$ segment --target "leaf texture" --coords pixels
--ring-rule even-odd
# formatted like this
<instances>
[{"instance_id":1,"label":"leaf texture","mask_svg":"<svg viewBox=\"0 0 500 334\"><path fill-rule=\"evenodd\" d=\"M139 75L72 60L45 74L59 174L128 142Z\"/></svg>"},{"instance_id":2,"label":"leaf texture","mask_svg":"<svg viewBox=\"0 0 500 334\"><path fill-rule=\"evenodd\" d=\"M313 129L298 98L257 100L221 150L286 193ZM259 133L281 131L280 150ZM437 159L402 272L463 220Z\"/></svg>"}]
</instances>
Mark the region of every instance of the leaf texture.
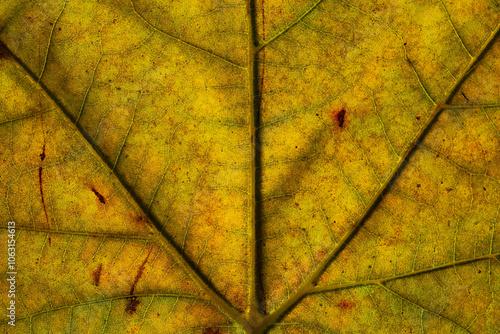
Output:
<instances>
[{"instance_id":1,"label":"leaf texture","mask_svg":"<svg viewBox=\"0 0 500 334\"><path fill-rule=\"evenodd\" d=\"M160 333L497 333L500 326L500 238L498 224L500 209L500 7L494 0L468 1L287 1L273 0L168 2L151 0L26 2L11 0L0 3L0 215L5 236L8 221L16 221L18 279L16 298L16 332ZM7 308L8 281L2 280L1 306ZM0 264L5 277L8 271L6 261ZM4 318L3 331L13 330Z\"/></svg>"}]
</instances>

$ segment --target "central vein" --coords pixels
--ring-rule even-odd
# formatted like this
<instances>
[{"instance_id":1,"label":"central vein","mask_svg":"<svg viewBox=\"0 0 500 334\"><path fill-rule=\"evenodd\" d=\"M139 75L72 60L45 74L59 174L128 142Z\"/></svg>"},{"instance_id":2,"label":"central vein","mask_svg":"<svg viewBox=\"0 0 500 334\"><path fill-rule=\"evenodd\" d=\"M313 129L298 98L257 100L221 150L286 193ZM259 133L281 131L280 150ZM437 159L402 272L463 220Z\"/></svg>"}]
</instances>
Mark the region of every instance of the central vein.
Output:
<instances>
[{"instance_id":1,"label":"central vein","mask_svg":"<svg viewBox=\"0 0 500 334\"><path fill-rule=\"evenodd\" d=\"M249 245L250 249L249 286L249 305L247 311L248 320L259 322L261 316L258 305L258 299L256 291L257 283L257 235L257 210L258 182L257 169L259 161L257 133L259 125L259 119L258 78L257 74L258 70L257 65L257 56L255 14L254 0L247 0L246 7L247 11L248 57L247 63L249 106L249 124L250 146L250 192L249 190L250 202L249 230L250 236Z\"/></svg>"}]
</instances>

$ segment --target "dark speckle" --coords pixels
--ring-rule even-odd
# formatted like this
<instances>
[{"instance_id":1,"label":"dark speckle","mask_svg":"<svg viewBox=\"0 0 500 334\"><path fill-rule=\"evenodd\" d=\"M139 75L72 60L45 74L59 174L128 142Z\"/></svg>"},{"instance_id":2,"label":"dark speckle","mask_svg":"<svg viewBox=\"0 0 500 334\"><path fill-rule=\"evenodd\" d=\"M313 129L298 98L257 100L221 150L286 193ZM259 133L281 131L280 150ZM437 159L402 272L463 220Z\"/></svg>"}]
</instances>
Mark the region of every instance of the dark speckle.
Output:
<instances>
[{"instance_id":1,"label":"dark speckle","mask_svg":"<svg viewBox=\"0 0 500 334\"><path fill-rule=\"evenodd\" d=\"M137 309L137 308L140 304L140 301L135 297L131 297L125 309L126 313L132 315L136 313Z\"/></svg>"},{"instance_id":2,"label":"dark speckle","mask_svg":"<svg viewBox=\"0 0 500 334\"><path fill-rule=\"evenodd\" d=\"M41 161L45 161L44 160L46 156L45 151L46 146L44 143L42 153L41 152L40 157Z\"/></svg>"},{"instance_id":3,"label":"dark speckle","mask_svg":"<svg viewBox=\"0 0 500 334\"><path fill-rule=\"evenodd\" d=\"M421 120L421 116L416 116L416 118L419 122Z\"/></svg>"},{"instance_id":4,"label":"dark speckle","mask_svg":"<svg viewBox=\"0 0 500 334\"><path fill-rule=\"evenodd\" d=\"M417 188L420 188L421 186L421 184L417 184Z\"/></svg>"},{"instance_id":5,"label":"dark speckle","mask_svg":"<svg viewBox=\"0 0 500 334\"><path fill-rule=\"evenodd\" d=\"M4 44L0 41L0 59L9 59L11 57L9 52Z\"/></svg>"},{"instance_id":6,"label":"dark speckle","mask_svg":"<svg viewBox=\"0 0 500 334\"><path fill-rule=\"evenodd\" d=\"M98 268L97 268L93 271L91 275L93 283L93 285L98 286L100 282L100 279L102 271L102 263L101 263Z\"/></svg>"},{"instance_id":7,"label":"dark speckle","mask_svg":"<svg viewBox=\"0 0 500 334\"><path fill-rule=\"evenodd\" d=\"M93 186L91 189L97 197L101 203L105 204L106 202L106 201L105 197L98 192Z\"/></svg>"},{"instance_id":8,"label":"dark speckle","mask_svg":"<svg viewBox=\"0 0 500 334\"><path fill-rule=\"evenodd\" d=\"M350 310L354 308L355 307L355 303L352 302L345 299L341 299L340 303L337 305L343 310Z\"/></svg>"},{"instance_id":9,"label":"dark speckle","mask_svg":"<svg viewBox=\"0 0 500 334\"><path fill-rule=\"evenodd\" d=\"M221 334L221 331L218 329L210 328L206 328L203 330L203 334Z\"/></svg>"},{"instance_id":10,"label":"dark speckle","mask_svg":"<svg viewBox=\"0 0 500 334\"><path fill-rule=\"evenodd\" d=\"M334 117L339 127L342 128L344 124L345 121L346 111L345 109L342 109L336 112Z\"/></svg>"}]
</instances>

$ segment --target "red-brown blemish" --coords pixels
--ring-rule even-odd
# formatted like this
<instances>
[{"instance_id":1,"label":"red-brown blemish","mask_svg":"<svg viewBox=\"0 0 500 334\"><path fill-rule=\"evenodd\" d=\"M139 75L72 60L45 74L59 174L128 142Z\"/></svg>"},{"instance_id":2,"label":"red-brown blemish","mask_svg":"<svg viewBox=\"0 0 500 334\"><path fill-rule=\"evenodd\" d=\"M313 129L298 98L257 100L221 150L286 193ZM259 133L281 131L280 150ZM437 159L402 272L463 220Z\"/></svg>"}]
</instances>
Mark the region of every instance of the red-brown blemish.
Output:
<instances>
[{"instance_id":1,"label":"red-brown blemish","mask_svg":"<svg viewBox=\"0 0 500 334\"><path fill-rule=\"evenodd\" d=\"M133 295L137 284L144 272L145 268L145 264L146 264L151 253L152 249L151 248L147 256L140 266L136 275L130 291L128 294ZM140 301L136 299L138 298L134 296L132 297L131 297L125 309L126 313L131 315L136 313L138 305L140 304Z\"/></svg>"},{"instance_id":2,"label":"red-brown blemish","mask_svg":"<svg viewBox=\"0 0 500 334\"><path fill-rule=\"evenodd\" d=\"M346 119L346 110L347 109L343 108L339 110L334 112L333 117L334 120L338 125L341 129L343 127Z\"/></svg>"},{"instance_id":3,"label":"red-brown blemish","mask_svg":"<svg viewBox=\"0 0 500 334\"><path fill-rule=\"evenodd\" d=\"M147 225L148 224L148 220L145 217L141 216L136 216L134 219L134 221L138 227L143 227Z\"/></svg>"},{"instance_id":4,"label":"red-brown blemish","mask_svg":"<svg viewBox=\"0 0 500 334\"><path fill-rule=\"evenodd\" d=\"M133 295L137 284L143 274L145 269L145 265L147 262L152 250L152 248L151 248L148 254L140 266L136 275L130 291L129 294L132 295Z\"/></svg>"},{"instance_id":5,"label":"red-brown blemish","mask_svg":"<svg viewBox=\"0 0 500 334\"><path fill-rule=\"evenodd\" d=\"M105 197L98 192L93 186L91 189L92 193L93 191L94 193L101 203L105 204L106 202L106 201Z\"/></svg>"},{"instance_id":6,"label":"red-brown blemish","mask_svg":"<svg viewBox=\"0 0 500 334\"><path fill-rule=\"evenodd\" d=\"M47 226L49 223L48 215L47 211L44 198L43 183L43 168L41 167L39 167L38 177L39 181L39 186L41 198L41 200L46 220Z\"/></svg>"},{"instance_id":7,"label":"red-brown blemish","mask_svg":"<svg viewBox=\"0 0 500 334\"><path fill-rule=\"evenodd\" d=\"M416 118L419 122L421 120L421 116L416 116Z\"/></svg>"},{"instance_id":8,"label":"red-brown blemish","mask_svg":"<svg viewBox=\"0 0 500 334\"><path fill-rule=\"evenodd\" d=\"M340 303L337 305L343 310L350 310L354 308L355 307L355 303L352 302L345 299L341 299Z\"/></svg>"},{"instance_id":9,"label":"red-brown blemish","mask_svg":"<svg viewBox=\"0 0 500 334\"><path fill-rule=\"evenodd\" d=\"M7 49L5 45L0 41L0 59L9 59L11 58L11 54L10 53Z\"/></svg>"},{"instance_id":10,"label":"red-brown blemish","mask_svg":"<svg viewBox=\"0 0 500 334\"><path fill-rule=\"evenodd\" d=\"M51 246L51 239L49 236L48 239L49 246Z\"/></svg>"},{"instance_id":11,"label":"red-brown blemish","mask_svg":"<svg viewBox=\"0 0 500 334\"><path fill-rule=\"evenodd\" d=\"M221 334L221 331L218 329L210 328L206 328L203 330L203 334Z\"/></svg>"},{"instance_id":12,"label":"red-brown blemish","mask_svg":"<svg viewBox=\"0 0 500 334\"><path fill-rule=\"evenodd\" d=\"M322 259L324 257L325 253L325 251L323 250L319 250L321 251L316 252L316 258Z\"/></svg>"},{"instance_id":13,"label":"red-brown blemish","mask_svg":"<svg viewBox=\"0 0 500 334\"><path fill-rule=\"evenodd\" d=\"M46 146L44 143L42 153L41 152L40 157L41 161L45 161L44 160L46 156L45 152Z\"/></svg>"},{"instance_id":14,"label":"red-brown blemish","mask_svg":"<svg viewBox=\"0 0 500 334\"><path fill-rule=\"evenodd\" d=\"M100 282L100 278L102 273L102 263L101 263L98 268L97 268L93 271L91 275L93 283L93 285L98 286Z\"/></svg>"},{"instance_id":15,"label":"red-brown blemish","mask_svg":"<svg viewBox=\"0 0 500 334\"><path fill-rule=\"evenodd\" d=\"M131 315L135 314L140 303L140 301L136 299L138 298L136 297L131 297L125 309L126 313Z\"/></svg>"}]
</instances>

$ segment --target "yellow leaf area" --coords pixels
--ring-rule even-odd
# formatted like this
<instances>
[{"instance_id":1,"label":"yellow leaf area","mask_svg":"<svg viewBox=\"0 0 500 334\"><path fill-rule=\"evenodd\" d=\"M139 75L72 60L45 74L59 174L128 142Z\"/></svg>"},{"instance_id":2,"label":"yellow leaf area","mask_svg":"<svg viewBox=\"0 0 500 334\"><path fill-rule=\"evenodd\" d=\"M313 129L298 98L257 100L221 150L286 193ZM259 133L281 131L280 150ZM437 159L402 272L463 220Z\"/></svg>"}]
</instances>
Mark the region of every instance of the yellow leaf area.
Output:
<instances>
[{"instance_id":1,"label":"yellow leaf area","mask_svg":"<svg viewBox=\"0 0 500 334\"><path fill-rule=\"evenodd\" d=\"M435 1L249 0L164 1L158 0L62 0L32 1L8 0L0 1L0 194L1 256L0 307L6 315L10 304L7 259L8 221L16 223L16 327L3 315L0 325L4 332L47 333L497 333L500 324L500 4L494 0Z\"/></svg>"}]
</instances>

